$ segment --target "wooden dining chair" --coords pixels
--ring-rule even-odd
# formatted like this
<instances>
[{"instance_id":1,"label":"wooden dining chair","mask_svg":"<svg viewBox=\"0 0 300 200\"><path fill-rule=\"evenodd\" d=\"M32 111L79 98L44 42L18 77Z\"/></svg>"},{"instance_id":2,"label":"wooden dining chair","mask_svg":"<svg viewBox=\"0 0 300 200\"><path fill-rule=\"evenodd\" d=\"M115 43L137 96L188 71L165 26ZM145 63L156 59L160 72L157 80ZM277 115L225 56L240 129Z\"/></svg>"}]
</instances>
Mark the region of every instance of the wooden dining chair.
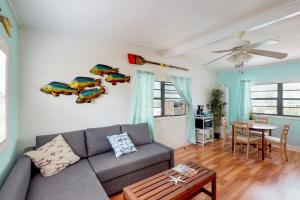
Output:
<instances>
[{"instance_id":1,"label":"wooden dining chair","mask_svg":"<svg viewBox=\"0 0 300 200\"><path fill-rule=\"evenodd\" d=\"M257 136L251 135L249 129L249 124L247 123L238 122L234 122L234 157L236 154L236 144L239 143L241 144L241 151L243 147L243 143L247 145L247 151L246 160L248 160L249 156L250 147L252 144L256 145L257 158L258 160L259 154L259 143L261 142L261 138Z\"/></svg>"},{"instance_id":2,"label":"wooden dining chair","mask_svg":"<svg viewBox=\"0 0 300 200\"><path fill-rule=\"evenodd\" d=\"M285 161L283 160L288 161L286 144L287 142L287 138L290 126L290 124L285 124L281 132L281 134L280 138L271 136L266 136L264 142L265 140L265 150L271 149L273 151L269 151L269 152L273 152L274 150L279 152L280 154L282 164ZM277 148L273 149L274 145ZM268 144L272 144L272 148L271 145Z\"/></svg>"},{"instance_id":3,"label":"wooden dining chair","mask_svg":"<svg viewBox=\"0 0 300 200\"><path fill-rule=\"evenodd\" d=\"M269 119L266 117L255 117L254 119L254 123L268 124L269 123ZM250 134L257 136L261 136L262 133L258 131L254 131L252 130L251 129ZM271 134L267 131L265 131L265 136L269 136Z\"/></svg>"},{"instance_id":4,"label":"wooden dining chair","mask_svg":"<svg viewBox=\"0 0 300 200\"><path fill-rule=\"evenodd\" d=\"M228 139L230 139L230 143L231 143L232 135L231 131L228 131L227 128L227 121L225 117L223 117L221 121L221 125L223 133L223 149L228 142L229 142Z\"/></svg>"}]
</instances>

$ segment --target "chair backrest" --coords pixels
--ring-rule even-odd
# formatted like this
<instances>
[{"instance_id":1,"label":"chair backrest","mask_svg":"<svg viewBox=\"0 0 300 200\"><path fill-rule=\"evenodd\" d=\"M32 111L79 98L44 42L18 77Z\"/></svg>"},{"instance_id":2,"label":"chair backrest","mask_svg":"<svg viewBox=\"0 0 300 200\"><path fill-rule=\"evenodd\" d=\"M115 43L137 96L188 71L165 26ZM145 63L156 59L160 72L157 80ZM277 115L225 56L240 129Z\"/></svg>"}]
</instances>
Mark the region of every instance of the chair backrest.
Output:
<instances>
[{"instance_id":1,"label":"chair backrest","mask_svg":"<svg viewBox=\"0 0 300 200\"><path fill-rule=\"evenodd\" d=\"M285 124L282 130L281 134L280 143L282 144L286 144L288 132L289 132L290 124Z\"/></svg>"},{"instance_id":2,"label":"chair backrest","mask_svg":"<svg viewBox=\"0 0 300 200\"><path fill-rule=\"evenodd\" d=\"M223 117L221 121L221 125L223 130L223 133L226 134L227 132L227 121L225 117Z\"/></svg>"},{"instance_id":3,"label":"chair backrest","mask_svg":"<svg viewBox=\"0 0 300 200\"><path fill-rule=\"evenodd\" d=\"M260 117L262 118L255 118L254 121L256 123L268 124L269 122L268 118L264 117Z\"/></svg>"},{"instance_id":4,"label":"chair backrest","mask_svg":"<svg viewBox=\"0 0 300 200\"><path fill-rule=\"evenodd\" d=\"M239 133L242 135L249 137L249 125L248 123L238 122L234 122L234 134L235 138L238 132Z\"/></svg>"}]
</instances>

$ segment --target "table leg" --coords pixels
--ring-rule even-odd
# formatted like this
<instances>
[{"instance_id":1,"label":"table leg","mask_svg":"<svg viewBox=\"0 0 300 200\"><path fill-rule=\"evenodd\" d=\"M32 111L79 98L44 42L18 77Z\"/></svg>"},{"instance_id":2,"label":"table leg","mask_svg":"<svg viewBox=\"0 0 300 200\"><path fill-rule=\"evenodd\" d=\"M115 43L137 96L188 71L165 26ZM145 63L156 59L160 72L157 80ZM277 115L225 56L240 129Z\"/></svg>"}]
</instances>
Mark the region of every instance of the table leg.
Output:
<instances>
[{"instance_id":1,"label":"table leg","mask_svg":"<svg viewBox=\"0 0 300 200\"><path fill-rule=\"evenodd\" d=\"M216 200L216 176L217 175L213 176L212 183L212 200Z\"/></svg>"},{"instance_id":2,"label":"table leg","mask_svg":"<svg viewBox=\"0 0 300 200\"><path fill-rule=\"evenodd\" d=\"M232 125L232 155L234 151L234 133L235 135L234 130L234 125Z\"/></svg>"},{"instance_id":3,"label":"table leg","mask_svg":"<svg viewBox=\"0 0 300 200\"><path fill-rule=\"evenodd\" d=\"M271 142L269 145L269 153L271 153ZM270 128L269 132L269 135L272 136L272 130Z\"/></svg>"},{"instance_id":4,"label":"table leg","mask_svg":"<svg viewBox=\"0 0 300 200\"><path fill-rule=\"evenodd\" d=\"M264 160L265 147L264 142L264 137L265 135L264 130L260 130L262 131L262 160Z\"/></svg>"}]
</instances>

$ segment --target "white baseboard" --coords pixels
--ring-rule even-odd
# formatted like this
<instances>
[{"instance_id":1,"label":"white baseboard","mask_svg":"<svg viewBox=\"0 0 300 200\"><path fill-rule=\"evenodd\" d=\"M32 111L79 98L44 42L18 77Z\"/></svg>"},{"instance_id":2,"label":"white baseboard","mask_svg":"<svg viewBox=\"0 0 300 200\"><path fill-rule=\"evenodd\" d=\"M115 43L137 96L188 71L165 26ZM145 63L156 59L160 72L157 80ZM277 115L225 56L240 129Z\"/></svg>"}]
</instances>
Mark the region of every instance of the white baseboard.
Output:
<instances>
[{"instance_id":1,"label":"white baseboard","mask_svg":"<svg viewBox=\"0 0 300 200\"><path fill-rule=\"evenodd\" d=\"M287 145L287 149L291 151L293 151L300 152L300 146Z\"/></svg>"},{"instance_id":2,"label":"white baseboard","mask_svg":"<svg viewBox=\"0 0 300 200\"><path fill-rule=\"evenodd\" d=\"M175 149L183 147L192 144L186 141L185 141L183 142L182 142L171 145L171 147Z\"/></svg>"}]
</instances>

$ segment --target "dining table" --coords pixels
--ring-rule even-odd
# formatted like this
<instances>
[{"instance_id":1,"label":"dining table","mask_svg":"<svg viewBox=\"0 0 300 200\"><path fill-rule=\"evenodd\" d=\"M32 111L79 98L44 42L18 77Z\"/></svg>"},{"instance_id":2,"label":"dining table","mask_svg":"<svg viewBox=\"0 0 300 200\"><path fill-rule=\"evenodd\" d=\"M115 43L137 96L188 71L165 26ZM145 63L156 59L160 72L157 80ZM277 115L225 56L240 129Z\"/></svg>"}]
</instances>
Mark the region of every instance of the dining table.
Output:
<instances>
[{"instance_id":1,"label":"dining table","mask_svg":"<svg viewBox=\"0 0 300 200\"><path fill-rule=\"evenodd\" d=\"M262 160L264 160L265 156L265 147L264 142L265 136L265 132L269 132L270 136L272 135L272 131L278 128L279 127L271 124L258 123L254 123L249 125L249 130L252 131L259 132L261 133L262 141L262 149L261 147L262 153ZM232 122L232 152L234 152L234 125Z\"/></svg>"}]
</instances>

